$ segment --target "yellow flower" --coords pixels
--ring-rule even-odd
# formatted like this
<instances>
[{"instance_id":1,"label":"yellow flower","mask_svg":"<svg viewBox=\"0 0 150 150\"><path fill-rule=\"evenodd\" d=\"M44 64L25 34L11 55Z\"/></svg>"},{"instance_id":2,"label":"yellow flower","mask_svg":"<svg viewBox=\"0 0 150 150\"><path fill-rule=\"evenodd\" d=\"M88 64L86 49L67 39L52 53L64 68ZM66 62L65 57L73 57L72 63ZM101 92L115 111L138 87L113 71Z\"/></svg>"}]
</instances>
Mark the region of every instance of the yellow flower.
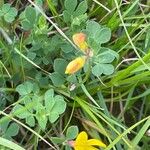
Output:
<instances>
[{"instance_id":1,"label":"yellow flower","mask_svg":"<svg viewBox=\"0 0 150 150\"><path fill-rule=\"evenodd\" d=\"M74 149L77 150L98 150L98 148L93 147L95 146L99 146L105 148L106 148L106 145L101 141L97 139L89 139L88 141L88 136L86 132L82 131L83 132L80 132L75 141L73 145Z\"/></svg>"},{"instance_id":2,"label":"yellow flower","mask_svg":"<svg viewBox=\"0 0 150 150\"><path fill-rule=\"evenodd\" d=\"M66 74L74 74L75 73L83 67L85 63L85 58L83 55L82 57L78 57L69 63L66 68L65 73Z\"/></svg>"},{"instance_id":3,"label":"yellow flower","mask_svg":"<svg viewBox=\"0 0 150 150\"><path fill-rule=\"evenodd\" d=\"M88 44L86 42L86 35L83 33L82 32L74 34L72 38L73 38L74 43L83 51L87 51L88 49Z\"/></svg>"}]
</instances>

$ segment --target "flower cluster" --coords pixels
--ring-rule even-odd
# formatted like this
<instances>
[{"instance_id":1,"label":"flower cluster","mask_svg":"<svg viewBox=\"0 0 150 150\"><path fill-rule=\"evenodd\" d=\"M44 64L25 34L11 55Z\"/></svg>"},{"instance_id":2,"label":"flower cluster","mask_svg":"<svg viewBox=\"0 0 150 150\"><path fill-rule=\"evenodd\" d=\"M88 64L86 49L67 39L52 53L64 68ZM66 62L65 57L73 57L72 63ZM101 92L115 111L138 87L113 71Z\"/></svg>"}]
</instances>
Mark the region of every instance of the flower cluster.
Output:
<instances>
[{"instance_id":1,"label":"flower cluster","mask_svg":"<svg viewBox=\"0 0 150 150\"><path fill-rule=\"evenodd\" d=\"M65 74L73 74L80 70L84 65L86 61L86 56L80 56L82 57L78 57L70 62L67 66L66 69ZM86 40L86 35L83 33L82 32L74 34L72 38L73 38L74 43L77 45L80 50L86 54L89 52L89 48L87 43Z\"/></svg>"}]
</instances>

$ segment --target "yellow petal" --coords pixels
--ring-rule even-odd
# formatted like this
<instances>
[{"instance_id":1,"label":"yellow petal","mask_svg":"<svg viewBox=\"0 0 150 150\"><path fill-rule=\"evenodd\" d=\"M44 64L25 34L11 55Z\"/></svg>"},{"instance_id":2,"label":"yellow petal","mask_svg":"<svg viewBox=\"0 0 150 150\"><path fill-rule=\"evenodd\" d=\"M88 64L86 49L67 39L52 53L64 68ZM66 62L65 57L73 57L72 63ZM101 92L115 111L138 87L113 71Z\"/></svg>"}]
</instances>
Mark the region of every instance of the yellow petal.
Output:
<instances>
[{"instance_id":1,"label":"yellow petal","mask_svg":"<svg viewBox=\"0 0 150 150\"><path fill-rule=\"evenodd\" d=\"M73 74L79 70L84 66L85 62L85 57L84 56L82 57L78 57L69 63L66 68L65 73L66 74Z\"/></svg>"},{"instance_id":2,"label":"yellow petal","mask_svg":"<svg viewBox=\"0 0 150 150\"><path fill-rule=\"evenodd\" d=\"M75 144L78 144L79 142L79 145L85 143L83 142L87 142L88 138L88 136L86 132L82 131L83 132L80 132L76 139Z\"/></svg>"},{"instance_id":3,"label":"yellow petal","mask_svg":"<svg viewBox=\"0 0 150 150\"><path fill-rule=\"evenodd\" d=\"M76 150L99 150L97 148L90 146L77 146L73 148Z\"/></svg>"},{"instance_id":4,"label":"yellow petal","mask_svg":"<svg viewBox=\"0 0 150 150\"><path fill-rule=\"evenodd\" d=\"M74 37L72 37L74 42L81 50L86 51L88 48L88 44L86 42L86 35L84 33L80 32L81 33L77 33L72 36Z\"/></svg>"},{"instance_id":5,"label":"yellow petal","mask_svg":"<svg viewBox=\"0 0 150 150\"><path fill-rule=\"evenodd\" d=\"M85 42L86 38L86 35L83 33L82 32L74 34L72 38L73 38L74 43L78 46L80 43Z\"/></svg>"},{"instance_id":6,"label":"yellow petal","mask_svg":"<svg viewBox=\"0 0 150 150\"><path fill-rule=\"evenodd\" d=\"M98 146L105 148L106 148L106 145L101 141L97 139L91 139L87 141L88 146L89 145Z\"/></svg>"},{"instance_id":7,"label":"yellow petal","mask_svg":"<svg viewBox=\"0 0 150 150\"><path fill-rule=\"evenodd\" d=\"M87 51L88 49L88 44L85 42L83 42L79 44L79 48L84 51Z\"/></svg>"}]
</instances>

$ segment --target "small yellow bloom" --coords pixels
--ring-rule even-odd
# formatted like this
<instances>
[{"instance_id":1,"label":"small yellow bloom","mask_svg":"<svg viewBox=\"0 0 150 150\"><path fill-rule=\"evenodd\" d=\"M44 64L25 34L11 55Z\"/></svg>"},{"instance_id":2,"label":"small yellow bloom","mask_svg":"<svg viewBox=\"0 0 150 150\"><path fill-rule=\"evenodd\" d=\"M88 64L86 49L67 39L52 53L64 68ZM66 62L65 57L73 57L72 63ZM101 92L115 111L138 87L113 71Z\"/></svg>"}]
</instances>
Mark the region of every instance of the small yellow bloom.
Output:
<instances>
[{"instance_id":1,"label":"small yellow bloom","mask_svg":"<svg viewBox=\"0 0 150 150\"><path fill-rule=\"evenodd\" d=\"M82 131L83 132L80 132L76 139L74 144L73 145L74 149L77 150L98 150L98 148L93 147L95 146L99 146L105 148L106 148L106 145L101 141L97 139L89 139L88 141L88 136L86 132Z\"/></svg>"},{"instance_id":2,"label":"small yellow bloom","mask_svg":"<svg viewBox=\"0 0 150 150\"><path fill-rule=\"evenodd\" d=\"M78 57L69 63L66 68L65 73L66 74L74 74L75 73L83 67L85 63L85 58L83 55L82 57Z\"/></svg>"},{"instance_id":3,"label":"small yellow bloom","mask_svg":"<svg viewBox=\"0 0 150 150\"><path fill-rule=\"evenodd\" d=\"M88 47L88 44L86 42L86 35L83 33L82 32L74 34L72 38L73 38L74 43L83 51L87 51Z\"/></svg>"}]
</instances>

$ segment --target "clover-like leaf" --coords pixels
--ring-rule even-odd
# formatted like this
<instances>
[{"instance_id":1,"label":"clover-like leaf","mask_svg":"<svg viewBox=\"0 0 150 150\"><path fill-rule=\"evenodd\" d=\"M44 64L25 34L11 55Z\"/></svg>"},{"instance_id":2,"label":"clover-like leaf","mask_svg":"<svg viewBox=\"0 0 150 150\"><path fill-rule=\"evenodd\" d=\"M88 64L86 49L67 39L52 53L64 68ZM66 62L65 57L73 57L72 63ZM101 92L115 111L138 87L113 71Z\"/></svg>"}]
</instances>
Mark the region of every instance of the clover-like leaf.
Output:
<instances>
[{"instance_id":1,"label":"clover-like leaf","mask_svg":"<svg viewBox=\"0 0 150 150\"><path fill-rule=\"evenodd\" d=\"M87 21L86 31L88 35L88 39L89 43L91 39L92 40L96 42L97 44L101 44L105 43L109 41L111 37L111 30L109 28L100 26L97 22L93 21L89 21L88 23Z\"/></svg>"},{"instance_id":2,"label":"clover-like leaf","mask_svg":"<svg viewBox=\"0 0 150 150\"><path fill-rule=\"evenodd\" d=\"M97 77L101 75L101 74L110 75L114 72L114 66L111 64L99 64L101 63L97 64L92 68L92 71L93 75L97 76Z\"/></svg>"},{"instance_id":3,"label":"clover-like leaf","mask_svg":"<svg viewBox=\"0 0 150 150\"><path fill-rule=\"evenodd\" d=\"M17 104L13 109L13 114L16 116L21 119L25 119L27 117L31 115L31 114L27 109L27 108L19 104Z\"/></svg>"},{"instance_id":4,"label":"clover-like leaf","mask_svg":"<svg viewBox=\"0 0 150 150\"><path fill-rule=\"evenodd\" d=\"M10 138L17 135L19 131L19 127L18 124L14 123L15 122L11 123L10 120L6 120L2 122L1 121L0 127L1 133L0 131L0 136L5 138L8 139L12 139Z\"/></svg>"},{"instance_id":5,"label":"clover-like leaf","mask_svg":"<svg viewBox=\"0 0 150 150\"><path fill-rule=\"evenodd\" d=\"M107 51L102 53L98 55L97 56L97 61L100 63L111 63L115 58L115 56L109 52Z\"/></svg>"},{"instance_id":6,"label":"clover-like leaf","mask_svg":"<svg viewBox=\"0 0 150 150\"><path fill-rule=\"evenodd\" d=\"M81 2L78 6L73 14L74 18L75 17L79 16L83 14L87 11L88 8L87 1L85 0Z\"/></svg>"},{"instance_id":7,"label":"clover-like leaf","mask_svg":"<svg viewBox=\"0 0 150 150\"><path fill-rule=\"evenodd\" d=\"M77 126L70 126L67 130L66 137L68 140L72 140L73 139L77 137L75 136L77 136L79 131Z\"/></svg>"},{"instance_id":8,"label":"clover-like leaf","mask_svg":"<svg viewBox=\"0 0 150 150\"><path fill-rule=\"evenodd\" d=\"M55 90L51 89L47 91L46 92L44 98L45 99L45 103L46 113L47 113L49 117L49 121L52 123L56 121L63 112L65 111L66 107L66 102L65 102L63 97L59 95L56 95L54 98L54 91Z\"/></svg>"},{"instance_id":9,"label":"clover-like leaf","mask_svg":"<svg viewBox=\"0 0 150 150\"><path fill-rule=\"evenodd\" d=\"M17 9L13 7L11 7L11 5L7 3L5 4L4 4L0 10L0 17L4 17L4 20L9 23L11 23L13 20L14 22L14 20L17 15Z\"/></svg>"},{"instance_id":10,"label":"clover-like leaf","mask_svg":"<svg viewBox=\"0 0 150 150\"><path fill-rule=\"evenodd\" d=\"M29 115L31 116L26 117L26 122L30 127L34 127L35 125L35 119L33 115Z\"/></svg>"},{"instance_id":11,"label":"clover-like leaf","mask_svg":"<svg viewBox=\"0 0 150 150\"><path fill-rule=\"evenodd\" d=\"M7 3L2 6L2 10L4 13L8 13L11 8L11 5Z\"/></svg>"},{"instance_id":12,"label":"clover-like leaf","mask_svg":"<svg viewBox=\"0 0 150 150\"><path fill-rule=\"evenodd\" d=\"M48 113L50 109L51 110L55 103L54 96L54 90L52 89L48 90L45 92L44 101L45 99L45 106Z\"/></svg>"},{"instance_id":13,"label":"clover-like leaf","mask_svg":"<svg viewBox=\"0 0 150 150\"><path fill-rule=\"evenodd\" d=\"M65 59L60 58L56 58L58 59L55 59L54 64L54 71L60 74L64 75L66 67L68 63Z\"/></svg>"},{"instance_id":14,"label":"clover-like leaf","mask_svg":"<svg viewBox=\"0 0 150 150\"><path fill-rule=\"evenodd\" d=\"M103 69L103 74L107 75L111 75L114 71L114 66L111 64L101 64L101 66Z\"/></svg>"},{"instance_id":15,"label":"clover-like leaf","mask_svg":"<svg viewBox=\"0 0 150 150\"><path fill-rule=\"evenodd\" d=\"M42 130L45 130L48 119L47 118L47 113L45 108L42 104L38 104L38 108L36 114L36 118L38 122L40 127L41 127Z\"/></svg>"},{"instance_id":16,"label":"clover-like leaf","mask_svg":"<svg viewBox=\"0 0 150 150\"><path fill-rule=\"evenodd\" d=\"M11 136L9 137L14 136L16 136L17 135L19 131L19 127L18 124L14 123L11 123L7 129L5 134Z\"/></svg>"},{"instance_id":17,"label":"clover-like leaf","mask_svg":"<svg viewBox=\"0 0 150 150\"><path fill-rule=\"evenodd\" d=\"M101 64L96 64L92 69L92 71L93 75L97 76L97 77L101 75L103 72L103 68L102 70Z\"/></svg>"},{"instance_id":18,"label":"clover-like leaf","mask_svg":"<svg viewBox=\"0 0 150 150\"><path fill-rule=\"evenodd\" d=\"M65 4L64 2L65 8L66 8L69 13L70 11L70 13L74 11L77 5L77 0L65 0Z\"/></svg>"},{"instance_id":19,"label":"clover-like leaf","mask_svg":"<svg viewBox=\"0 0 150 150\"><path fill-rule=\"evenodd\" d=\"M55 103L53 108L52 111L55 111L59 113L60 114L61 114L65 111L66 107L66 102L65 102L63 97L59 95L56 95L55 98ZM61 106L61 107L60 108L60 106Z\"/></svg>"},{"instance_id":20,"label":"clover-like leaf","mask_svg":"<svg viewBox=\"0 0 150 150\"><path fill-rule=\"evenodd\" d=\"M31 82L28 81L24 82L24 83L17 86L16 91L21 95L25 95L30 94L33 90L33 84Z\"/></svg>"},{"instance_id":21,"label":"clover-like leaf","mask_svg":"<svg viewBox=\"0 0 150 150\"><path fill-rule=\"evenodd\" d=\"M20 14L21 24L23 29L25 30L29 30L33 28L36 22L37 17L36 14L36 10L32 7L28 6L23 13Z\"/></svg>"},{"instance_id":22,"label":"clover-like leaf","mask_svg":"<svg viewBox=\"0 0 150 150\"><path fill-rule=\"evenodd\" d=\"M55 72L51 74L50 77L52 81L55 86L60 86L65 82L65 78L60 74L57 72Z\"/></svg>"},{"instance_id":23,"label":"clover-like leaf","mask_svg":"<svg viewBox=\"0 0 150 150\"><path fill-rule=\"evenodd\" d=\"M26 8L25 13L25 18L32 24L34 24L36 19L36 12L34 8L29 6L29 7Z\"/></svg>"},{"instance_id":24,"label":"clover-like leaf","mask_svg":"<svg viewBox=\"0 0 150 150\"><path fill-rule=\"evenodd\" d=\"M79 4L77 7L77 0L65 0L65 10L63 12L64 21L67 22L71 22L74 18L84 14L87 10L88 6L87 5L87 1L85 0L80 3Z\"/></svg>"},{"instance_id":25,"label":"clover-like leaf","mask_svg":"<svg viewBox=\"0 0 150 150\"><path fill-rule=\"evenodd\" d=\"M59 114L56 112L51 112L51 114L49 116L49 120L52 124L53 123L59 118Z\"/></svg>"}]
</instances>

